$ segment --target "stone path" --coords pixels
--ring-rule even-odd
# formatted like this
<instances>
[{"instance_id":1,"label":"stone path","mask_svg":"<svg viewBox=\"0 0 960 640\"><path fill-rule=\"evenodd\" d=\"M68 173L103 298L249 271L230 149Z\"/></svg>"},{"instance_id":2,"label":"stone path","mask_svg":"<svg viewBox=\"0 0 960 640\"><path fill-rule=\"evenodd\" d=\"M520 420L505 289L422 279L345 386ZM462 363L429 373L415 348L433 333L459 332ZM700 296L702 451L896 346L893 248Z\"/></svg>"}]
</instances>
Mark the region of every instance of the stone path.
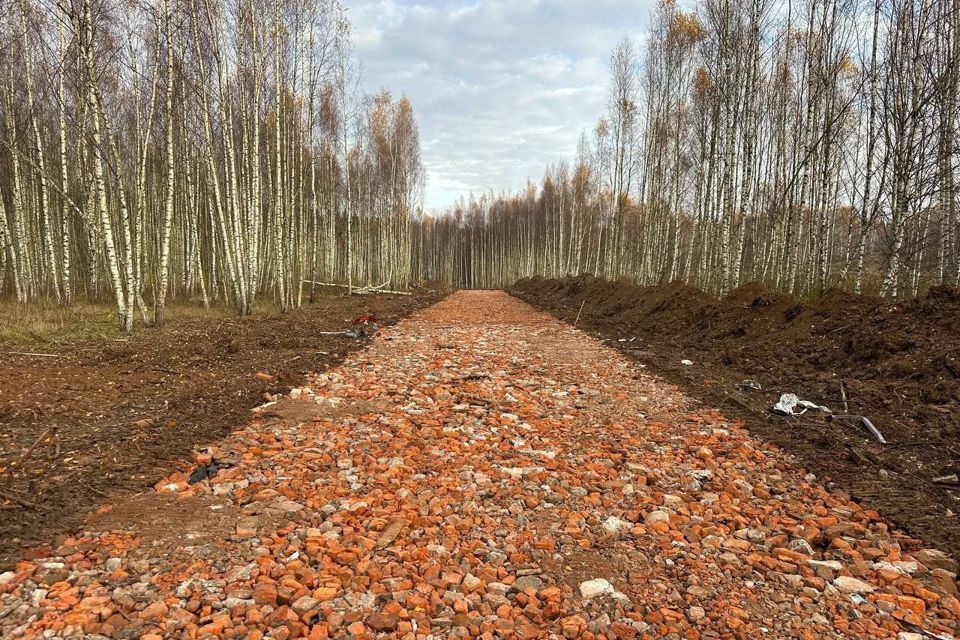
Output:
<instances>
[{"instance_id":1,"label":"stone path","mask_svg":"<svg viewBox=\"0 0 960 640\"><path fill-rule=\"evenodd\" d=\"M258 409L250 423L158 484L156 491L99 510L83 532L52 548L33 550L14 572L0 575L0 634L5 638L61 637L162 638L428 637L611 638L950 638L958 632L957 562L893 530L878 515L826 490L776 449L755 440L717 411L697 406L600 343L499 292L461 292L383 332L369 347L278 403ZM213 477L187 484L196 465L205 465Z\"/></svg>"}]
</instances>

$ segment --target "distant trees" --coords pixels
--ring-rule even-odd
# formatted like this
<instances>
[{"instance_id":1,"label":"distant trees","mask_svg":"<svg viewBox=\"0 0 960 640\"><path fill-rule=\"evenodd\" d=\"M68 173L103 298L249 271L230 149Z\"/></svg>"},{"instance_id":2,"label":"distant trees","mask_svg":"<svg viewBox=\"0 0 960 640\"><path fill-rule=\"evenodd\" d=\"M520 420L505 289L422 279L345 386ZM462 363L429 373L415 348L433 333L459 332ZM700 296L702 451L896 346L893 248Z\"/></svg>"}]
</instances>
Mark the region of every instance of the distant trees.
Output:
<instances>
[{"instance_id":1,"label":"distant trees","mask_svg":"<svg viewBox=\"0 0 960 640\"><path fill-rule=\"evenodd\" d=\"M323 283L406 286L412 279L434 278L472 287L505 286L520 276L588 272L650 284L680 279L721 295L748 280L807 296L834 286L896 298L960 278L960 225L957 192L960 67L960 0L701 0L688 12L672 0L659 1L642 51L625 38L611 52L609 100L595 127L581 135L576 158L548 167L541 183L516 194L487 195L461 202L440 218L418 214L423 180L416 117L409 101L386 92L362 97L350 45L350 27L340 0L166 0L118 5L98 0L8 0L0 13L0 295L20 300L113 299L122 329L132 328L135 314L162 325L169 298L229 301L241 315L250 313L258 297L268 296L282 309L297 307Z\"/></svg>"},{"instance_id":2,"label":"distant trees","mask_svg":"<svg viewBox=\"0 0 960 640\"><path fill-rule=\"evenodd\" d=\"M258 295L268 295L283 309L299 306L315 282L408 283L410 271L410 218L418 202L422 179L416 118L408 99L395 100L385 91L370 99L359 95L349 47L349 24L340 0L240 0L166 0L156 3L105 3L100 0L60 0L55 3L18 0L4 3L0 20L0 293L20 300L53 299L67 304L79 294L92 300L108 295L116 301L119 327L130 330L137 309L144 321L164 322L166 301L172 297L228 301L242 314L250 313Z\"/></svg>"},{"instance_id":3,"label":"distant trees","mask_svg":"<svg viewBox=\"0 0 960 640\"><path fill-rule=\"evenodd\" d=\"M649 38L640 58L625 40L612 53L609 105L590 138L584 135L573 166L548 167L541 186L513 195L491 195L461 203L441 220L423 220L416 232L427 256L417 264L419 274L471 286L503 286L524 275L593 272L613 278L626 275L646 284L680 279L721 295L744 282L758 280L785 291L814 295L833 285L897 298L937 283L956 284L960 275L960 240L956 196L960 1L940 0L702 0L688 13L672 0L661 0L652 16Z\"/></svg>"}]
</instances>

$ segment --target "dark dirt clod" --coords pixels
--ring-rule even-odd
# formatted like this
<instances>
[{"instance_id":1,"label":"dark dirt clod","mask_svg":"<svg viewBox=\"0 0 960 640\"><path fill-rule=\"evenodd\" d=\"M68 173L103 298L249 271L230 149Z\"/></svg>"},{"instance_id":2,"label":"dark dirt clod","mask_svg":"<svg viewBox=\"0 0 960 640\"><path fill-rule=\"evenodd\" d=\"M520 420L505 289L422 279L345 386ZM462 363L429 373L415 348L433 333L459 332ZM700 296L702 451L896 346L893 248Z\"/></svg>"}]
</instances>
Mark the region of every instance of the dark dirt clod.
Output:
<instances>
[{"instance_id":1,"label":"dark dirt clod","mask_svg":"<svg viewBox=\"0 0 960 640\"><path fill-rule=\"evenodd\" d=\"M922 298L897 302L831 290L818 300L806 303L755 284L744 285L720 300L690 286L674 283L656 287L641 287L625 281L613 283L586 275L552 280L536 278L520 280L511 290L519 297L572 323L585 299L577 328L595 333L693 395L712 403L733 417L744 418L752 432L798 456L804 465L897 523L903 529L955 555L960 555L960 490L933 484L933 478L959 470L960 461L960 290L937 286ZM768 408L786 391L841 412L868 416L890 443L883 447L855 425L828 424L821 415L786 418L770 415ZM737 382L753 378L762 384L763 392L736 388ZM681 366L680 359L691 359L695 366Z\"/></svg>"}]
</instances>

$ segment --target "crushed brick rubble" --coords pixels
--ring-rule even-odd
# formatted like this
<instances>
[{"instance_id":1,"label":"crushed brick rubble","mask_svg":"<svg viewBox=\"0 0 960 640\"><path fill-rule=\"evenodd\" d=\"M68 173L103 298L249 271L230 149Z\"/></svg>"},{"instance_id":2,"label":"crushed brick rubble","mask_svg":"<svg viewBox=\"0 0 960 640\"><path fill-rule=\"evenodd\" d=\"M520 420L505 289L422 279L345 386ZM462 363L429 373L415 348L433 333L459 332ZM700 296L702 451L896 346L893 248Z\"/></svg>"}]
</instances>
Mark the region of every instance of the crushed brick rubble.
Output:
<instances>
[{"instance_id":1,"label":"crushed brick rubble","mask_svg":"<svg viewBox=\"0 0 960 640\"><path fill-rule=\"evenodd\" d=\"M0 574L0 635L5 638L345 638L349 637L614 638L952 638L958 632L957 562L892 529L877 514L824 487L777 449L754 439L715 410L698 406L605 346L500 292L461 292L379 334L371 345L279 402L255 412L252 422L157 484L150 511L110 520L125 505L105 506L86 530L55 545L30 551L11 573ZM190 469L215 459L221 467L212 478L188 486Z\"/></svg>"}]
</instances>

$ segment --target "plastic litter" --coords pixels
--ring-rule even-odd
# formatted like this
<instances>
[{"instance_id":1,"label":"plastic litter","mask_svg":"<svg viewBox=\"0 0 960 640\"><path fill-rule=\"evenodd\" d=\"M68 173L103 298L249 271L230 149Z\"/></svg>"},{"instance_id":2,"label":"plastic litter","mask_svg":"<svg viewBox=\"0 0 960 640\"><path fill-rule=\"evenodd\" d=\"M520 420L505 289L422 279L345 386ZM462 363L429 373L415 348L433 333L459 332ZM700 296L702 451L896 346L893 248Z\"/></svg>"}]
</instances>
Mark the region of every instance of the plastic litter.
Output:
<instances>
[{"instance_id":1,"label":"plastic litter","mask_svg":"<svg viewBox=\"0 0 960 640\"><path fill-rule=\"evenodd\" d=\"M809 401L799 399L796 394L788 393L781 395L780 400L770 409L775 413L786 416L790 416L803 415L808 410L818 410L829 414L832 410L822 405L818 405Z\"/></svg>"},{"instance_id":2,"label":"plastic litter","mask_svg":"<svg viewBox=\"0 0 960 640\"><path fill-rule=\"evenodd\" d=\"M740 382L736 383L736 388L740 389L762 391L762 386L757 380L747 379Z\"/></svg>"},{"instance_id":3,"label":"plastic litter","mask_svg":"<svg viewBox=\"0 0 960 640\"><path fill-rule=\"evenodd\" d=\"M683 359L682 361L681 359L681 364L685 366L689 366L693 365L693 362L692 361L687 359Z\"/></svg>"}]
</instances>

